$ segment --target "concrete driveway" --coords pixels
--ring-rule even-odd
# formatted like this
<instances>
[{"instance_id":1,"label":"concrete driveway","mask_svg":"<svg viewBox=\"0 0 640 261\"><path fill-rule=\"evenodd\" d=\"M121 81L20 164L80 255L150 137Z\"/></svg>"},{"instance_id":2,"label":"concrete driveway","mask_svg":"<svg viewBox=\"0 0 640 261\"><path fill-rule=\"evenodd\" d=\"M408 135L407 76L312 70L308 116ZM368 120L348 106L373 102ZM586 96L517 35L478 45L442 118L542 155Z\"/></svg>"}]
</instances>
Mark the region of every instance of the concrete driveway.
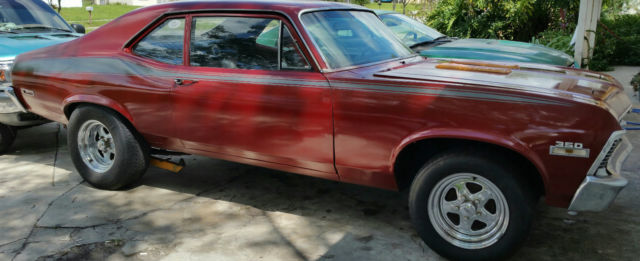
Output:
<instances>
[{"instance_id":1,"label":"concrete driveway","mask_svg":"<svg viewBox=\"0 0 640 261\"><path fill-rule=\"evenodd\" d=\"M339 183L195 156L182 157L187 161L187 168L179 175L152 167L138 186L125 191L104 191L95 189L82 182L71 163L66 145L66 130L60 125L53 123L21 131L11 153L0 157L0 260L37 260L72 259L113 260L284 260L444 260L422 243L409 222L406 199L398 193ZM609 210L601 213L582 213L569 217L564 209L550 208L541 203L531 236L513 259L522 260L637 260L640 247L640 130L629 134L636 148L624 167L624 175L631 181Z\"/></svg>"}]
</instances>

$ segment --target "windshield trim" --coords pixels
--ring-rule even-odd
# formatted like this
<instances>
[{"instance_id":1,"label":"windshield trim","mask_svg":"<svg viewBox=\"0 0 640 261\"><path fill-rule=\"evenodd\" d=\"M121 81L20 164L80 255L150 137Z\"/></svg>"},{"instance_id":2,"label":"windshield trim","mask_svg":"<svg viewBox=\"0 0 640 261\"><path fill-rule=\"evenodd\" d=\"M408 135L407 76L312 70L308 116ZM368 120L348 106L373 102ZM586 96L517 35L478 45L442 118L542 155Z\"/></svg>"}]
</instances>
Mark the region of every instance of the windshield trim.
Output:
<instances>
[{"instance_id":1,"label":"windshield trim","mask_svg":"<svg viewBox=\"0 0 640 261\"><path fill-rule=\"evenodd\" d=\"M319 51L316 48L318 45L312 37L308 33L308 31L305 25L302 21L302 15L315 12L332 11L356 11L367 12L372 14L382 22L380 18L373 10L369 9L362 8L355 6L354 7L348 8L333 7L325 8L311 8L302 10L298 14L298 20L301 24L307 37L309 38L314 48L320 56L324 63L327 68L319 68L323 72L333 72L344 71L362 67L365 67L377 64L394 61L398 60L411 58L417 56L418 54L412 51L410 55L403 57L390 58L385 60L382 60L364 64L341 67L342 68L331 68L325 56ZM392 40L396 41L402 45L405 45L396 37L394 35Z\"/></svg>"}]
</instances>

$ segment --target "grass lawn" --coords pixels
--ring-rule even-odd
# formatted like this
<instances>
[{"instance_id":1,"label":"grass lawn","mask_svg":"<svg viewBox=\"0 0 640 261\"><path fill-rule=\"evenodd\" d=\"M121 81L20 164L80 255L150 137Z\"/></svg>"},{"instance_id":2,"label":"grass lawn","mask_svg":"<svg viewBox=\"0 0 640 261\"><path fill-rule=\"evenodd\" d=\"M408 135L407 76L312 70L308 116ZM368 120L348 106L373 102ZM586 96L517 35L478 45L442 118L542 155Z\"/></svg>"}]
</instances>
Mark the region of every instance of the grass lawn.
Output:
<instances>
[{"instance_id":1,"label":"grass lawn","mask_svg":"<svg viewBox=\"0 0 640 261\"><path fill-rule=\"evenodd\" d=\"M65 20L69 23L73 23L80 24L84 25L88 32L94 30L98 27L105 24L114 19L126 13L135 9L139 8L138 6L116 5L94 5L93 16L91 25L89 22L89 15L85 8L86 7L70 8L62 8L60 13Z\"/></svg>"}]
</instances>

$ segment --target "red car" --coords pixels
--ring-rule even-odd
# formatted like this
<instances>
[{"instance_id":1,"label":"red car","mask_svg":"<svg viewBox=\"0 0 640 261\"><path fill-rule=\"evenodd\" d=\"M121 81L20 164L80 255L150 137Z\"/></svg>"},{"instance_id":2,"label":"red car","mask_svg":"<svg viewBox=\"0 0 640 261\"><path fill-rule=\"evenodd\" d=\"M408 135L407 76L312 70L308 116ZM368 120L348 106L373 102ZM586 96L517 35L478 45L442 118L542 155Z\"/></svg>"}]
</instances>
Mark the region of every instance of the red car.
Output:
<instances>
[{"instance_id":1,"label":"red car","mask_svg":"<svg viewBox=\"0 0 640 261\"><path fill-rule=\"evenodd\" d=\"M169 3L135 10L79 39L18 56L12 73L15 98L29 111L68 126L68 145L74 164L84 179L99 189L119 189L138 181L149 165L149 153L152 148L208 156L312 176L392 190L408 190L411 217L417 232L432 249L453 260L493 260L507 257L525 240L532 222L536 201L543 195L547 204L575 211L597 211L605 209L628 182L618 173L631 148L619 121L632 107L620 84L610 76L589 71L534 64L511 64L456 60L435 60L419 57L400 43L372 11L357 6L328 2L198 1Z\"/></svg>"}]
</instances>

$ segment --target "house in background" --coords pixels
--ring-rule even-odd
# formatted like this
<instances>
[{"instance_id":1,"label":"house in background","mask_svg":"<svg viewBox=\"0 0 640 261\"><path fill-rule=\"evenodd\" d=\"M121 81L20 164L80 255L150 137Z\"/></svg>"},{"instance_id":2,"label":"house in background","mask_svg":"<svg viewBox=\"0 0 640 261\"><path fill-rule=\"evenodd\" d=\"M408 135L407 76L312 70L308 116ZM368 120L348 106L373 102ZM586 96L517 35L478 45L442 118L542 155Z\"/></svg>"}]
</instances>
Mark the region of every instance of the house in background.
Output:
<instances>
[{"instance_id":1,"label":"house in background","mask_svg":"<svg viewBox=\"0 0 640 261\"><path fill-rule=\"evenodd\" d=\"M175 0L94 0L95 4L98 5L114 4L118 3L127 5L138 6L147 6L164 3L177 1Z\"/></svg>"},{"instance_id":2,"label":"house in background","mask_svg":"<svg viewBox=\"0 0 640 261\"><path fill-rule=\"evenodd\" d=\"M60 3L61 7L82 7L83 5L82 0L61 0ZM42 0L45 2L50 5L55 5L56 7L59 3L58 0Z\"/></svg>"}]
</instances>

